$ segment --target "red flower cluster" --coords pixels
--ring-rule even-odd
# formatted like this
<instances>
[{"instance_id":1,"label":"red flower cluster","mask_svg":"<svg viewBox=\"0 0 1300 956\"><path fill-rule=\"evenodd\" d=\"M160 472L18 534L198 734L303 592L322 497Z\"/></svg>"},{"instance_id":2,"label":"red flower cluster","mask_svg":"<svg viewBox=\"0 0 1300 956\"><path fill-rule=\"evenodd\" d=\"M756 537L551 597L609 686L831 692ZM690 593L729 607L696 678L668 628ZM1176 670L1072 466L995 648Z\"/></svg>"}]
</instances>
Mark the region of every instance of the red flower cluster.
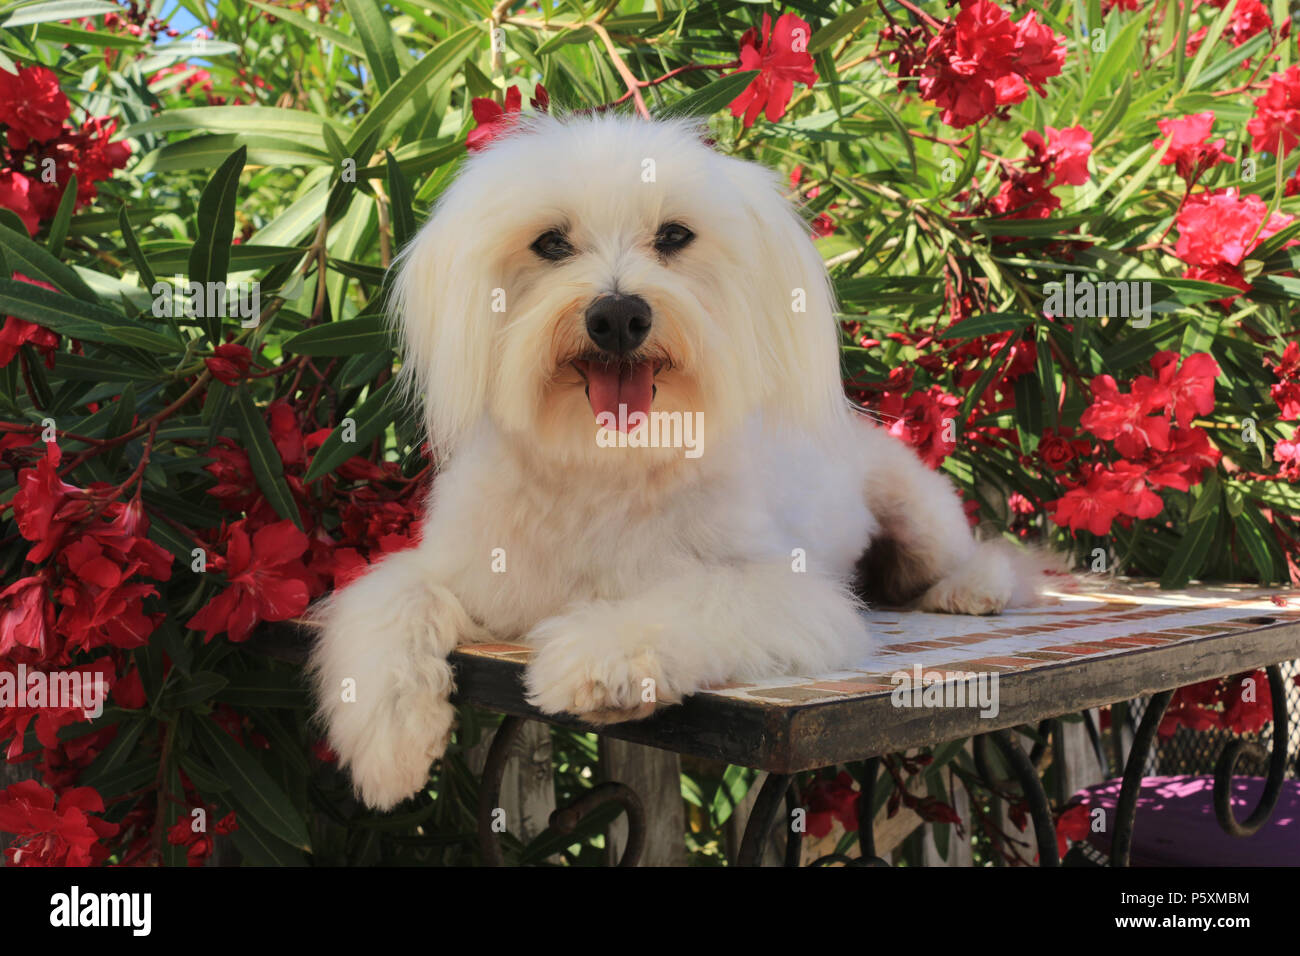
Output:
<instances>
[{"instance_id":1,"label":"red flower cluster","mask_svg":"<svg viewBox=\"0 0 1300 956\"><path fill-rule=\"evenodd\" d=\"M750 128L762 112L769 122L776 122L784 115L796 84L801 82L810 89L817 81L818 77L813 58L806 48L812 32L808 23L793 13L786 13L777 18L774 30L769 14L763 13L761 40L757 29L751 28L741 37L739 73L758 69L759 73L730 105L732 116L743 117L743 127Z\"/></svg>"},{"instance_id":2,"label":"red flower cluster","mask_svg":"<svg viewBox=\"0 0 1300 956\"><path fill-rule=\"evenodd\" d=\"M1259 33L1272 27L1273 23L1268 11L1261 0L1235 0L1235 5L1227 28L1224 33L1233 47L1239 47ZM1195 57L1208 33L1209 27L1204 26L1189 35L1185 48L1187 57ZM1213 6L1222 10L1231 0L1207 0Z\"/></svg>"},{"instance_id":3,"label":"red flower cluster","mask_svg":"<svg viewBox=\"0 0 1300 956\"><path fill-rule=\"evenodd\" d=\"M281 400L268 408L268 426L304 529L300 531L293 521L281 519L259 489L246 452L231 440L223 438L206 453L213 461L205 468L217 481L208 491L227 510L246 516L222 528L212 546L207 568L226 574L226 586L187 622L187 627L205 632L207 640L224 631L233 642L246 641L258 623L288 620L301 614L313 600L332 588L340 588L382 555L410 547L417 542L416 524L418 479L403 479L395 464L376 465L361 456L350 459L309 489L304 479L312 451L319 448L331 432L323 428L305 434L298 410ZM333 533L319 523L323 511L336 508L341 522Z\"/></svg>"},{"instance_id":4,"label":"red flower cluster","mask_svg":"<svg viewBox=\"0 0 1300 956\"><path fill-rule=\"evenodd\" d=\"M1138 376L1128 394L1122 393L1111 375L1100 375L1091 382L1094 403L1081 415L1081 425L1097 437L1111 442L1123 459L1110 464L1089 461L1081 466L1073 487L1051 505L1053 522L1076 531L1086 530L1096 535L1108 534L1115 519L1152 518L1164 508L1156 489L1165 488L1183 491L1200 482L1205 468L1215 466L1222 454L1212 446L1205 431L1192 425L1195 415L1207 415L1214 409L1214 383L1220 368L1206 352L1188 356L1179 367L1177 353L1161 352L1150 360L1156 377Z\"/></svg>"},{"instance_id":5,"label":"red flower cluster","mask_svg":"<svg viewBox=\"0 0 1300 956\"><path fill-rule=\"evenodd\" d=\"M466 145L469 151L483 150L490 142L509 130L522 114L522 95L518 86L511 86L505 93L504 107L493 99L476 97L471 100L471 111L477 125L467 136ZM549 95L540 83L535 86L534 96L529 102L537 112L547 112L549 108Z\"/></svg>"},{"instance_id":6,"label":"red flower cluster","mask_svg":"<svg viewBox=\"0 0 1300 956\"><path fill-rule=\"evenodd\" d=\"M1153 141L1153 148L1160 149L1168 138L1170 145L1162 160L1160 165L1175 165L1177 173L1186 181L1190 189L1203 174L1217 164L1235 162L1232 157L1224 155L1223 150L1226 140L1221 137L1212 143L1208 142L1216 117L1212 110L1175 119L1160 119L1157 124L1163 135Z\"/></svg>"},{"instance_id":7,"label":"red flower cluster","mask_svg":"<svg viewBox=\"0 0 1300 956\"><path fill-rule=\"evenodd\" d=\"M941 121L955 128L965 128L1027 98L1029 86L1044 97L1046 80L1061 73L1066 55L1063 41L1032 11L1013 23L1008 13L991 0L961 0L961 13L945 22L928 44L923 57L909 57L920 65L920 96L942 108Z\"/></svg>"},{"instance_id":8,"label":"red flower cluster","mask_svg":"<svg viewBox=\"0 0 1300 956\"><path fill-rule=\"evenodd\" d=\"M15 212L33 236L42 222L53 217L72 174L77 175L77 209L90 204L97 196L96 183L110 178L115 170L123 168L131 152L126 142L112 142L117 121L106 117L90 118L78 129L67 124L72 106L61 90L55 73L42 66L21 67L16 75L0 68L0 123L5 127L0 159L0 206Z\"/></svg>"},{"instance_id":9,"label":"red flower cluster","mask_svg":"<svg viewBox=\"0 0 1300 956\"><path fill-rule=\"evenodd\" d=\"M1300 419L1300 345L1293 341L1287 344L1280 360L1273 362L1266 360L1279 380L1270 387L1271 396L1278 404L1281 418L1288 421Z\"/></svg>"},{"instance_id":10,"label":"red flower cluster","mask_svg":"<svg viewBox=\"0 0 1300 956\"><path fill-rule=\"evenodd\" d=\"M19 533L33 544L25 558L43 567L35 575L20 579L0 594L0 654L11 661L43 665L68 663L73 653L104 647L127 649L145 645L162 615L145 613L143 600L158 593L145 579L164 582L170 578L172 555L146 537L149 525L138 500L125 503L113 500L118 490L106 488L79 489L63 482L56 471L61 457L57 445L48 444L45 456L32 468L20 471L14 505Z\"/></svg>"},{"instance_id":11,"label":"red flower cluster","mask_svg":"<svg viewBox=\"0 0 1300 956\"><path fill-rule=\"evenodd\" d=\"M191 867L203 865L214 850L213 836L203 830L196 829L193 822L194 818L192 814L185 814L167 832L167 840L172 845L186 847L187 865ZM216 834L225 835L239 829L233 810L216 823L214 828ZM211 808L204 807L205 813L210 812Z\"/></svg>"},{"instance_id":12,"label":"red flower cluster","mask_svg":"<svg viewBox=\"0 0 1300 956\"><path fill-rule=\"evenodd\" d=\"M1272 701L1271 686L1264 671L1258 671L1229 678L1220 678L1178 688L1157 730L1159 738L1169 738L1181 725L1197 732L1217 726L1239 734L1256 733L1272 719Z\"/></svg>"},{"instance_id":13,"label":"red flower cluster","mask_svg":"<svg viewBox=\"0 0 1300 956\"><path fill-rule=\"evenodd\" d=\"M1028 131L1021 137L1031 153L1017 164L1009 162L998 163L999 189L992 197L973 196L968 192L959 193L956 200L969 206L969 214L976 216L996 216L1011 219L1048 219L1062 204L1052 190L1059 185L1082 185L1089 180L1088 166L1092 148L1092 134L1081 126L1059 129L1048 126L1046 139L1036 131Z\"/></svg>"},{"instance_id":14,"label":"red flower cluster","mask_svg":"<svg viewBox=\"0 0 1300 956\"><path fill-rule=\"evenodd\" d=\"M57 800L54 792L31 779L11 785L0 793L0 832L14 834L17 838L4 850L8 866L88 866L103 863L109 852L101 841L118 833L119 826L92 815L104 813L103 799L93 789L85 787L66 790Z\"/></svg>"},{"instance_id":15,"label":"red flower cluster","mask_svg":"<svg viewBox=\"0 0 1300 956\"><path fill-rule=\"evenodd\" d=\"M1285 156L1300 143L1300 66L1292 66L1288 70L1270 76L1269 85L1264 94L1255 100L1256 114L1247 124L1247 131L1252 137L1252 148L1256 151Z\"/></svg>"},{"instance_id":16,"label":"red flower cluster","mask_svg":"<svg viewBox=\"0 0 1300 956\"><path fill-rule=\"evenodd\" d=\"M1257 195L1240 196L1235 186L1200 193L1189 196L1178 213L1175 222L1179 232L1174 254L1189 266L1183 276L1236 287L1244 292L1251 288L1239 266L1257 246L1292 222L1295 217L1284 213L1269 214L1267 204Z\"/></svg>"}]
</instances>

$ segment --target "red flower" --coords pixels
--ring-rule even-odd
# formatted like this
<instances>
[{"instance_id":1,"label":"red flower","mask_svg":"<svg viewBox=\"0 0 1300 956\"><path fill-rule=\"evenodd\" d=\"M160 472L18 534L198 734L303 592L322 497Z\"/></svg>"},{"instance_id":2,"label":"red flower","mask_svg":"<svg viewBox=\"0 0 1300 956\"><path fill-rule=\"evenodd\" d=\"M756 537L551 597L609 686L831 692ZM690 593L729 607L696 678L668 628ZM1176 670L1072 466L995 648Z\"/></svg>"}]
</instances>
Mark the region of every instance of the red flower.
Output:
<instances>
[{"instance_id":1,"label":"red flower","mask_svg":"<svg viewBox=\"0 0 1300 956\"><path fill-rule=\"evenodd\" d=\"M1090 831L1090 819L1087 805L1081 803L1063 810L1056 822L1056 833L1058 845L1058 855L1063 858L1069 849L1069 841L1083 841L1088 839Z\"/></svg>"},{"instance_id":2,"label":"red flower","mask_svg":"<svg viewBox=\"0 0 1300 956\"><path fill-rule=\"evenodd\" d=\"M0 659L42 661L52 656L55 609L49 598L47 576L44 573L21 579L0 592ZM26 653L15 653L25 647Z\"/></svg>"},{"instance_id":3,"label":"red flower","mask_svg":"<svg viewBox=\"0 0 1300 956\"><path fill-rule=\"evenodd\" d=\"M1252 136L1252 148L1257 152L1277 153L1285 157L1300 141L1300 66L1291 66L1287 71L1271 75L1268 87L1264 94L1255 100L1256 114L1247 124L1247 130Z\"/></svg>"},{"instance_id":4,"label":"red flower","mask_svg":"<svg viewBox=\"0 0 1300 956\"><path fill-rule=\"evenodd\" d=\"M300 559L309 544L307 536L286 520L259 529L250 539L242 520L228 528L227 552L224 558L209 562L226 572L228 586L187 622L187 627L206 632L205 642L224 631L234 643L246 640L259 622L285 620L301 613L309 603L309 591L305 580L307 572Z\"/></svg>"},{"instance_id":5,"label":"red flower","mask_svg":"<svg viewBox=\"0 0 1300 956\"><path fill-rule=\"evenodd\" d=\"M235 386L247 375L252 356L251 351L245 346L233 343L228 343L215 348L213 356L205 359L205 366L218 381L230 386Z\"/></svg>"},{"instance_id":6,"label":"red flower","mask_svg":"<svg viewBox=\"0 0 1300 956\"><path fill-rule=\"evenodd\" d=\"M947 21L926 47L919 88L922 97L942 108L942 122L959 129L980 121L1001 108L1025 100L1030 85L1041 95L1045 95L1045 81L1061 72L1066 51L1059 37L1032 12L1013 24L1008 14L991 0L962 0L960 14Z\"/></svg>"},{"instance_id":7,"label":"red flower","mask_svg":"<svg viewBox=\"0 0 1300 956\"><path fill-rule=\"evenodd\" d=\"M1245 290L1250 287L1237 268L1253 249L1293 221L1293 216L1281 213L1269 214L1267 206L1258 195L1240 196L1235 186L1189 196L1176 218L1179 234L1174 253L1193 268L1186 271L1185 276L1223 282Z\"/></svg>"},{"instance_id":8,"label":"red flower","mask_svg":"<svg viewBox=\"0 0 1300 956\"><path fill-rule=\"evenodd\" d=\"M1063 183L1076 186L1087 183L1089 178L1088 163L1092 148L1092 134L1081 126L1076 126L1059 130L1053 127L1047 126L1048 142L1047 154L1055 170L1055 176L1050 185L1055 186Z\"/></svg>"},{"instance_id":9,"label":"red flower","mask_svg":"<svg viewBox=\"0 0 1300 956\"><path fill-rule=\"evenodd\" d=\"M26 540L35 542L25 557L29 562L38 563L48 558L58 546L69 519L61 510L73 494L80 494L80 490L61 481L56 470L62 457L58 445L47 443L45 457L38 461L35 468L22 470L18 476L18 490L13 500L14 510L19 532Z\"/></svg>"},{"instance_id":10,"label":"red flower","mask_svg":"<svg viewBox=\"0 0 1300 956\"><path fill-rule=\"evenodd\" d=\"M1149 447L1161 452L1168 449L1170 422L1166 416L1149 414L1166 402L1165 393L1156 394L1153 401L1149 388L1140 393L1136 383L1132 394L1127 395L1120 393L1114 379L1107 374L1092 379L1091 388L1095 402L1081 415L1080 424L1097 437L1114 441L1117 450L1127 458L1137 458Z\"/></svg>"},{"instance_id":11,"label":"red flower","mask_svg":"<svg viewBox=\"0 0 1300 956\"><path fill-rule=\"evenodd\" d=\"M484 149L490 142L510 129L522 111L522 93L516 85L506 91L504 108L492 98L472 98L471 111L477 125L475 129L469 132L466 143L468 151L478 151ZM549 108L549 95L540 83L535 86L535 94L529 103L540 112L547 112Z\"/></svg>"},{"instance_id":12,"label":"red flower","mask_svg":"<svg viewBox=\"0 0 1300 956\"><path fill-rule=\"evenodd\" d=\"M1169 407L1180 428L1187 428L1195 415L1209 415L1215 407L1214 391L1215 381L1221 370L1210 353L1196 353L1185 358L1179 368L1177 352L1163 351L1152 357L1151 364L1156 373L1156 381L1170 396Z\"/></svg>"},{"instance_id":13,"label":"red flower","mask_svg":"<svg viewBox=\"0 0 1300 956\"><path fill-rule=\"evenodd\" d=\"M763 13L761 45L757 30L751 28L741 37L739 73L758 69L759 73L731 104L731 114L736 117L744 117L743 126L751 127L760 113L765 113L768 122L776 122L784 116L796 83L801 83L810 88L816 83L818 76L812 56L806 49L812 31L808 23L793 13L785 13L778 18L773 30L770 15Z\"/></svg>"},{"instance_id":14,"label":"red flower","mask_svg":"<svg viewBox=\"0 0 1300 956\"><path fill-rule=\"evenodd\" d=\"M21 346L30 344L45 356L45 364L50 368L54 368L54 353L60 342L59 335L39 325L9 315L0 329L0 368L8 365L17 354ZM43 281L32 279L21 273L14 272L13 276L15 280L27 283L52 291L56 291L53 286Z\"/></svg>"},{"instance_id":15,"label":"red flower","mask_svg":"<svg viewBox=\"0 0 1300 956\"><path fill-rule=\"evenodd\" d=\"M0 832L12 833L18 838L4 851L8 864L15 866L87 866L100 863L108 856L108 849L98 841L117 834L119 826L90 815L104 813L103 799L89 786L64 791L56 806L55 793L33 780L26 780L12 785L0 793Z\"/></svg>"},{"instance_id":16,"label":"red flower","mask_svg":"<svg viewBox=\"0 0 1300 956\"><path fill-rule=\"evenodd\" d=\"M33 205L31 193L33 184L25 175L12 169L0 170L0 206L10 210L17 215L31 235L36 235L41 217Z\"/></svg>"},{"instance_id":17,"label":"red flower","mask_svg":"<svg viewBox=\"0 0 1300 956\"><path fill-rule=\"evenodd\" d=\"M1216 118L1212 110L1175 119L1160 119L1157 124L1163 135L1154 139L1153 148L1160 149L1168 138L1170 146L1161 161L1161 165L1175 165L1177 173L1190 184L1194 182L1206 171L1217 164L1235 162L1232 157L1224 155L1223 150L1226 140L1221 137L1212 143L1207 142Z\"/></svg>"},{"instance_id":18,"label":"red flower","mask_svg":"<svg viewBox=\"0 0 1300 956\"><path fill-rule=\"evenodd\" d=\"M59 87L57 76L47 68L38 65L19 69L16 75L0 69L0 121L33 140L46 141L58 137L71 111L70 103Z\"/></svg>"},{"instance_id":19,"label":"red flower","mask_svg":"<svg viewBox=\"0 0 1300 956\"><path fill-rule=\"evenodd\" d=\"M845 771L841 771L834 780L818 779L804 792L802 802L807 811L806 822L808 835L819 839L831 832L834 820L838 819L847 832L856 832L858 828L857 806L860 794L854 787L852 777Z\"/></svg>"}]
</instances>

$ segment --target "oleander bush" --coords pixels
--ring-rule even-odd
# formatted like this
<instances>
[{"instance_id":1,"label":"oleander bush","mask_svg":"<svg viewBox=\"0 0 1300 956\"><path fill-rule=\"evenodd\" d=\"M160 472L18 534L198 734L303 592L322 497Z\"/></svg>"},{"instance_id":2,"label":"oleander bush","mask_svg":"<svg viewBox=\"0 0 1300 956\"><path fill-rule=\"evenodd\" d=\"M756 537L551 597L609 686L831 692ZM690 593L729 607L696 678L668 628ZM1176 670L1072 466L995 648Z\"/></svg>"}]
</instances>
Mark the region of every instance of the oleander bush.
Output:
<instances>
[{"instance_id":1,"label":"oleander bush","mask_svg":"<svg viewBox=\"0 0 1300 956\"><path fill-rule=\"evenodd\" d=\"M830 267L842 309L844 382L852 399L960 487L973 525L1058 548L1088 571L1152 576L1175 588L1195 578L1295 584L1300 556L1300 352L1295 325L1300 284L1300 62L1288 0L910 0L765 2L432 0L205 0L0 2L0 747L30 777L0 792L9 864L202 864L221 842L249 864L475 862L471 749L493 720L465 709L455 743L423 796L388 816L358 806L310 719L293 622L310 602L413 539L419 504L438 467L391 382L401 353L384 324L386 269L466 158L527 113L603 110L700 117L718 149L781 169ZM970 833L950 808L938 771L970 759L953 747L887 763L879 800ZM685 776L692 860L719 863L722 827L753 776L737 767ZM812 834L855 825L853 769L803 783ZM567 800L592 785L593 738L556 730L557 791ZM596 862L603 842L592 821L567 844L506 842L512 860ZM34 693L63 679L83 697ZM919 773L930 787L920 799L905 784Z\"/></svg>"}]
</instances>

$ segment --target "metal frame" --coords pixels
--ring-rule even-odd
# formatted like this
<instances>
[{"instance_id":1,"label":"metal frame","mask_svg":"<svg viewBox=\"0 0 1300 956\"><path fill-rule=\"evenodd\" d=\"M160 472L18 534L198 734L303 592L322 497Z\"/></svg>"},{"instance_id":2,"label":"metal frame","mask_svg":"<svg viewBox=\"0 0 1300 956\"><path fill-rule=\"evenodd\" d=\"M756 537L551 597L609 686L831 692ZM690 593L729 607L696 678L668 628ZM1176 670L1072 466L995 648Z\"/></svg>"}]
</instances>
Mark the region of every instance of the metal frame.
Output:
<instances>
[{"instance_id":1,"label":"metal frame","mask_svg":"<svg viewBox=\"0 0 1300 956\"><path fill-rule=\"evenodd\" d=\"M1232 836L1247 837L1259 832L1272 814L1280 795L1286 771L1288 730L1285 685L1279 664L1266 666L1273 706L1273 738L1268 775L1259 802L1244 821L1237 821L1230 806L1231 784L1236 765L1244 755L1263 760L1263 751L1252 742L1236 739L1226 745L1215 768L1213 799L1219 825ZM1041 867L1061 866L1050 802L1036 768L1049 735L1057 741L1058 720L1040 722L1035 747L1027 755L1008 728L973 736L973 754L978 776L988 785L995 783L988 762L988 745L996 747L1022 790L1032 822ZM1157 730L1175 691L1168 690L1152 695L1140 721L1124 767L1109 865L1121 867L1129 866L1138 799L1146 765L1155 744ZM637 866L646 844L645 810L637 794L622 783L606 782L551 815L547 833L572 833L584 817L609 801L620 805L628 819L627 845L618 863L619 867ZM483 861L490 866L505 865L499 834L494 828L494 810L498 807L505 766L527 717L507 715L496 732L483 769L478 808L478 829ZM765 850L784 809L787 819L798 806L793 773L768 773L753 806L736 861L740 867L761 866ZM888 866L875 852L872 816L880 756L867 758L858 807L859 858L829 853L809 865ZM801 859L802 834L788 827L783 866L798 867ZM1104 753L1098 732L1090 727L1092 741L1099 754Z\"/></svg>"}]
</instances>

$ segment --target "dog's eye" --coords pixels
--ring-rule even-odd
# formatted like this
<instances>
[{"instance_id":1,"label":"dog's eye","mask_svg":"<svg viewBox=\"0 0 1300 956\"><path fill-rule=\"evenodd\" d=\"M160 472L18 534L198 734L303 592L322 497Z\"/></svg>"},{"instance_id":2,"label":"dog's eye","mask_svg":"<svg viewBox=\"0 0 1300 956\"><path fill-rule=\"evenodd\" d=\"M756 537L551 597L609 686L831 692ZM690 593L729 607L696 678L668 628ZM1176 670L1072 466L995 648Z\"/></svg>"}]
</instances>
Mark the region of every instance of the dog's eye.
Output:
<instances>
[{"instance_id":1,"label":"dog's eye","mask_svg":"<svg viewBox=\"0 0 1300 956\"><path fill-rule=\"evenodd\" d=\"M661 254L670 254L683 248L695 238L695 234L685 226L678 223L667 223L660 227L654 241L655 249Z\"/></svg>"},{"instance_id":2,"label":"dog's eye","mask_svg":"<svg viewBox=\"0 0 1300 956\"><path fill-rule=\"evenodd\" d=\"M551 230L542 234L532 243L530 248L541 258L552 261L559 261L571 256L576 252L563 233L556 230Z\"/></svg>"}]
</instances>

